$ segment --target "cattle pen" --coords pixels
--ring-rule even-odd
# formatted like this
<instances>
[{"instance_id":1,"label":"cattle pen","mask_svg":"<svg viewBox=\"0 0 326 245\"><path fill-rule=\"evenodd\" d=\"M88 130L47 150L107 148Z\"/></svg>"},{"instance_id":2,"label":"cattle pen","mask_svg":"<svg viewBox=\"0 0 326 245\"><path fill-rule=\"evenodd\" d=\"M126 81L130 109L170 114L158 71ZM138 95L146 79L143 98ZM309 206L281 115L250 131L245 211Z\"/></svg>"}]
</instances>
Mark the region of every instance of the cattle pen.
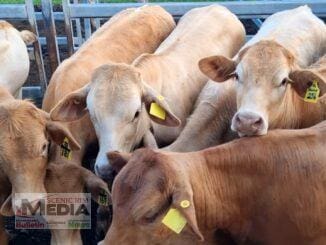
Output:
<instances>
[{"instance_id":1,"label":"cattle pen","mask_svg":"<svg viewBox=\"0 0 326 245\"><path fill-rule=\"evenodd\" d=\"M214 4L214 2L166 2L122 3L99 3L96 1L80 1L62 0L62 11L55 9L51 0L41 0L41 5L36 11L32 0L25 0L25 3L17 4L0 4L0 19L9 20L27 20L31 29L38 37L38 41L29 48L31 57L35 62L37 66L38 76L34 78L33 86L24 86L23 90L25 97L35 97L37 101L41 99L46 88L51 75L62 60L60 58L60 50L64 50L70 56L90 37L92 33L98 29L104 22L118 12L126 8L137 7L144 5L160 5L173 15L176 20L192 8L201 7ZM275 1L229 1L215 2L226 7L231 11L238 16L239 19L248 23L244 26L257 30L262 24L264 19L276 12L297 7L301 5L308 5L316 15L322 18L326 18L326 5L324 0L297 0ZM65 31L57 35L58 30L56 29L61 27ZM254 34L255 30L246 35L248 39ZM45 56L45 52L48 62L44 62ZM41 27L42 35L38 34Z\"/></svg>"},{"instance_id":2,"label":"cattle pen","mask_svg":"<svg viewBox=\"0 0 326 245\"><path fill-rule=\"evenodd\" d=\"M314 14L325 22L326 18L326 0L259 0L253 1L249 0L213 1L208 0L188 1L164 1L156 0L148 2L148 0L137 0L133 2L112 2L96 0L39 0L37 6L33 0L21 0L11 4L9 0L4 2L0 1L0 20L5 20L16 25L32 31L37 36L37 41L27 47L31 65L29 76L22 89L22 99L32 99L38 107L42 108L42 101L52 75L63 61L73 55L104 23L116 14L125 9L140 7L146 5L159 5L172 15L176 23L186 13L192 9L217 4L225 7L237 16L246 29L246 40L250 40L257 32L264 22L266 18L280 11L292 9L304 5L309 6ZM19 231L15 229L13 218L6 218L6 228L14 239L8 244L49 244L50 231L26 230ZM97 241L105 235L96 233L96 224L92 224L91 229L82 231L83 244L97 244ZM96 218L97 206L92 206L92 221ZM93 164L95 156L91 153L88 160ZM98 144L94 147L98 152ZM108 219L112 219L111 212Z\"/></svg>"}]
</instances>

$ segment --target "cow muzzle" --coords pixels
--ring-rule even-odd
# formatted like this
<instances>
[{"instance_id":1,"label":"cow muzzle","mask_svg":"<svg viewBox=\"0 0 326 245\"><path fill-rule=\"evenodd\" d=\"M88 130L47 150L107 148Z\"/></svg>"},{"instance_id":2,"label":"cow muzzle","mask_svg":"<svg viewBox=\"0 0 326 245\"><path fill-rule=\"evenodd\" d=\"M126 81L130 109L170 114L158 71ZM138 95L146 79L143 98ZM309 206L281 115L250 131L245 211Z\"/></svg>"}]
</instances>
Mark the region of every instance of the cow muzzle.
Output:
<instances>
[{"instance_id":1,"label":"cow muzzle","mask_svg":"<svg viewBox=\"0 0 326 245\"><path fill-rule=\"evenodd\" d=\"M105 181L111 183L116 175L115 172L108 162L102 163L95 162L95 174Z\"/></svg>"},{"instance_id":2,"label":"cow muzzle","mask_svg":"<svg viewBox=\"0 0 326 245\"><path fill-rule=\"evenodd\" d=\"M267 133L267 130L268 126L266 121L263 117L258 114L254 112L245 111L243 112L237 112L233 118L231 128L232 130L237 132L240 137L249 136L263 135Z\"/></svg>"}]
</instances>

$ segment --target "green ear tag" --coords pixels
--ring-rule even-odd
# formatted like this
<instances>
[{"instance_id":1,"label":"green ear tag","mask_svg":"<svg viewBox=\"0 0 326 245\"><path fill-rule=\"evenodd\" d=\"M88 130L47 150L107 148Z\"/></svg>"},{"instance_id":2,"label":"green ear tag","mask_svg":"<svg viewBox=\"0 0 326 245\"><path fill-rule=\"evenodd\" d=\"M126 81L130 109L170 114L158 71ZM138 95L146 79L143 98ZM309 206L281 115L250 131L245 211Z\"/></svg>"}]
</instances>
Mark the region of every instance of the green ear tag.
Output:
<instances>
[{"instance_id":1,"label":"green ear tag","mask_svg":"<svg viewBox=\"0 0 326 245\"><path fill-rule=\"evenodd\" d=\"M106 192L102 189L101 188L98 198L98 203L103 206L108 206L108 196Z\"/></svg>"},{"instance_id":2,"label":"green ear tag","mask_svg":"<svg viewBox=\"0 0 326 245\"><path fill-rule=\"evenodd\" d=\"M73 159L72 158L72 151L69 146L69 141L67 137L65 137L63 142L60 147L61 149L61 156L62 156L68 159L69 160Z\"/></svg>"},{"instance_id":3,"label":"green ear tag","mask_svg":"<svg viewBox=\"0 0 326 245\"><path fill-rule=\"evenodd\" d=\"M182 231L185 226L187 222L187 221L185 218L177 209L171 208L167 213L161 222L165 225L170 229L176 233L178 234Z\"/></svg>"},{"instance_id":4,"label":"green ear tag","mask_svg":"<svg viewBox=\"0 0 326 245\"><path fill-rule=\"evenodd\" d=\"M318 97L319 99L320 90L318 86L318 82L317 81L313 81L313 84L307 89L304 99L304 101L312 103L317 103Z\"/></svg>"}]
</instances>

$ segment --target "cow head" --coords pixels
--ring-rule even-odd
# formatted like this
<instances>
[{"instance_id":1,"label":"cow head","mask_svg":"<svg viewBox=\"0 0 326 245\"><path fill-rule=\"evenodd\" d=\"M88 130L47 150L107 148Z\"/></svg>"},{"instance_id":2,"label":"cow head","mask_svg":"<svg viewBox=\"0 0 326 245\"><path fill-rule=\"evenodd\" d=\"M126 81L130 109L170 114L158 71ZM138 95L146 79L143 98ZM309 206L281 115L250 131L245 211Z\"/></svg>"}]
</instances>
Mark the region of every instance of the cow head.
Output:
<instances>
[{"instance_id":1,"label":"cow head","mask_svg":"<svg viewBox=\"0 0 326 245\"><path fill-rule=\"evenodd\" d=\"M53 143L62 144L64 137L68 138L72 149L79 149L79 146L67 129L58 123L49 121L49 116L44 112L35 107L32 103L28 101L16 100L12 98L0 103L0 167L9 180L12 186L12 194L21 195L21 193L45 193L44 180L48 158L48 153L49 143L52 139ZM16 207L14 198L9 197L5 203L12 204L15 209ZM6 215L6 210L2 208L1 212Z\"/></svg>"},{"instance_id":2,"label":"cow head","mask_svg":"<svg viewBox=\"0 0 326 245\"><path fill-rule=\"evenodd\" d=\"M150 120L166 126L178 126L180 123L179 119L173 114L165 100L155 91L143 82L140 72L135 68L129 65L121 64L107 64L97 69L93 74L91 83L63 98L51 112L51 118L54 120L60 120L67 121L76 120L80 118L89 111L90 117L94 126L99 142L100 149L95 164L95 172L103 178L108 179L112 178L112 169L106 157L106 152L115 150L129 152L135 148L149 131L150 127ZM149 113L151 106L154 102L162 108L165 112L165 119L154 116Z\"/></svg>"},{"instance_id":3,"label":"cow head","mask_svg":"<svg viewBox=\"0 0 326 245\"><path fill-rule=\"evenodd\" d=\"M244 48L239 54L236 60L231 60L225 57L221 56L208 57L200 61L199 64L201 71L214 81L221 82L225 81L230 78L235 78L237 85L237 104L238 110L232 120L231 128L241 136L262 135L267 133L268 128L271 123L277 120L280 115L280 110L283 110L286 105L283 104L287 101L291 95L291 76L297 69L295 58L288 50L274 41L261 41L253 45Z\"/></svg>"},{"instance_id":4,"label":"cow head","mask_svg":"<svg viewBox=\"0 0 326 245\"><path fill-rule=\"evenodd\" d=\"M132 156L115 152L108 153L108 157L112 162L112 166L117 170L121 169L115 180L113 184L112 192L113 208L113 220L105 239L106 244L169 244L168 241L175 241L181 238L185 238L204 240L197 224L196 215L193 198L193 191L187 176L180 165L175 163L167 156L149 149L141 149L134 152ZM176 209L186 219L187 224L179 235L175 233L163 224L162 221L171 208ZM183 200L187 200L188 204L186 207L182 208L180 204ZM121 167L129 160L128 164L122 168ZM176 242L171 244L179 244Z\"/></svg>"}]
</instances>

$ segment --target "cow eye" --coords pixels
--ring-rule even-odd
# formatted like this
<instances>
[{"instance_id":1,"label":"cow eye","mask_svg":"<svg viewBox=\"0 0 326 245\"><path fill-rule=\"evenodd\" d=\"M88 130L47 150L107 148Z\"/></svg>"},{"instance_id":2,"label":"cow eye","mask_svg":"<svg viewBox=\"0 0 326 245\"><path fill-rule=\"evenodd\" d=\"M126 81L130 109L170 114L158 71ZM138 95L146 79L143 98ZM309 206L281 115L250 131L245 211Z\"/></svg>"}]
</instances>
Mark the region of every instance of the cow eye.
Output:
<instances>
[{"instance_id":1,"label":"cow eye","mask_svg":"<svg viewBox=\"0 0 326 245\"><path fill-rule=\"evenodd\" d=\"M140 113L140 112L138 109L135 113L133 120L133 121L137 119L139 117Z\"/></svg>"},{"instance_id":2,"label":"cow eye","mask_svg":"<svg viewBox=\"0 0 326 245\"><path fill-rule=\"evenodd\" d=\"M281 83L280 86L284 86L287 85L288 81L288 79L286 78L284 78Z\"/></svg>"},{"instance_id":3,"label":"cow eye","mask_svg":"<svg viewBox=\"0 0 326 245\"><path fill-rule=\"evenodd\" d=\"M41 150L41 154L43 157L47 157L48 153L48 142L45 142L42 146Z\"/></svg>"},{"instance_id":4,"label":"cow eye","mask_svg":"<svg viewBox=\"0 0 326 245\"><path fill-rule=\"evenodd\" d=\"M234 73L234 78L237 80L239 80L239 77L237 73Z\"/></svg>"}]
</instances>

